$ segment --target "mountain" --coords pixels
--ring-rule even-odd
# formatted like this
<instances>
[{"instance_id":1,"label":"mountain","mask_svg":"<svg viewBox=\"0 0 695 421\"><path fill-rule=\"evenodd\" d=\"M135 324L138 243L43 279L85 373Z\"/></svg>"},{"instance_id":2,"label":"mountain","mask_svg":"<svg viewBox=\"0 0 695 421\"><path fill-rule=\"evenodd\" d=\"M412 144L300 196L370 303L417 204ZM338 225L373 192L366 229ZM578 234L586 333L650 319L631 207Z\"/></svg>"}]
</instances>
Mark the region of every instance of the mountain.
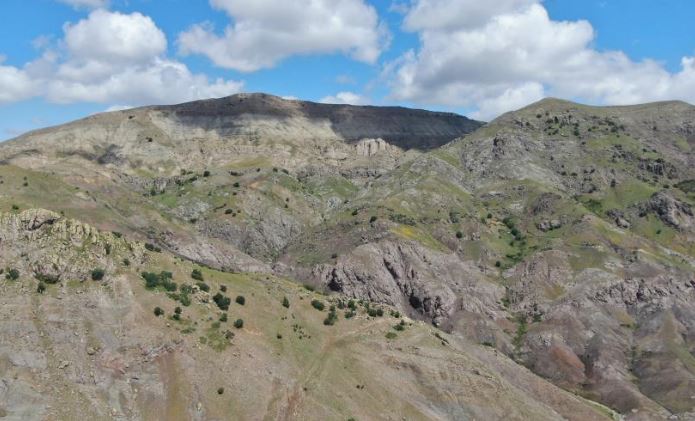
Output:
<instances>
[{"instance_id":1,"label":"mountain","mask_svg":"<svg viewBox=\"0 0 695 421\"><path fill-rule=\"evenodd\" d=\"M0 264L20 271L19 280L7 281L5 298L43 325L52 319L58 337L72 330L58 321L71 319L109 330L107 320L119 314L122 335L100 339L99 352L117 353L152 390L177 390L173 395L141 396L131 390L117 411L135 419L180 406L189 418L220 418L220 401L199 373L225 372L223 403L248 418L326 418L509 419L588 419L623 415L630 420L695 417L695 235L695 107L678 101L622 107L592 107L549 98L484 124L457 115L405 109L316 104L253 94L165 107L150 107L97 115L67 125L40 130L0 145L0 208L5 210L0 231ZM253 307L231 305L230 321L240 315L255 322L225 339L217 305L204 296L183 309L184 320L156 318L151 309L158 304L169 318L183 294L160 285L144 288L142 273L172 272L173 282L190 284L193 268L214 281L209 296L221 286L259 300ZM73 391L94 414L107 411L112 402L92 386ZM124 349L145 346L169 346L172 355L138 363ZM273 396L257 410L245 407L243 395ZM167 357L186 368L181 378L170 378ZM96 353L76 356L72 364L87 368ZM201 407L188 398L179 384L196 391ZM89 281L93 268L105 268L104 280ZM48 389L61 379L60 371L42 380ZM54 346L61 340L43 335L33 339ZM44 306L60 316L50 318L33 306ZM0 405L16 412L21 399ZM292 344L278 348L279 336L292 338ZM292 304L289 311L278 304L286 294ZM87 342L87 328L70 339ZM311 307L312 299L326 303L322 312ZM26 343L12 345L21 353L34 348ZM102 373L105 387L119 375ZM42 279L47 291L34 292ZM14 326L1 333L11 338ZM357 304L352 316L348 299ZM17 359L5 365L17 370ZM385 401L392 413L382 413Z\"/></svg>"}]
</instances>

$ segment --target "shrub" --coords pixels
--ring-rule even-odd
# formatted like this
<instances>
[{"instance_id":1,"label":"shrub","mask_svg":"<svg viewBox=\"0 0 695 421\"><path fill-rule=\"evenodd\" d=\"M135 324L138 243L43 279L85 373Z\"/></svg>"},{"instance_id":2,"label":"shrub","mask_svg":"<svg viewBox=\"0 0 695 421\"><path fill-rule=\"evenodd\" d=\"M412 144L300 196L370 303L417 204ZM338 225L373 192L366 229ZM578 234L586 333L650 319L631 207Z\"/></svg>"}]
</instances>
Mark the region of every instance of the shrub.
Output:
<instances>
[{"instance_id":1,"label":"shrub","mask_svg":"<svg viewBox=\"0 0 695 421\"><path fill-rule=\"evenodd\" d=\"M378 308L376 311L376 313L378 317L382 317L384 314L384 312L382 308Z\"/></svg>"},{"instance_id":2,"label":"shrub","mask_svg":"<svg viewBox=\"0 0 695 421\"><path fill-rule=\"evenodd\" d=\"M225 388L221 387L217 389L217 392L220 396L221 395L224 393L224 389Z\"/></svg>"},{"instance_id":3,"label":"shrub","mask_svg":"<svg viewBox=\"0 0 695 421\"><path fill-rule=\"evenodd\" d=\"M487 219L490 219L494 216L490 213L488 213L486 216Z\"/></svg>"},{"instance_id":4,"label":"shrub","mask_svg":"<svg viewBox=\"0 0 695 421\"><path fill-rule=\"evenodd\" d=\"M225 214L229 215L230 214L234 213L233 209L228 208L228 209L225 210Z\"/></svg>"},{"instance_id":5,"label":"shrub","mask_svg":"<svg viewBox=\"0 0 695 421\"><path fill-rule=\"evenodd\" d=\"M289 299L285 296L282 301L282 303L283 307L288 308L289 308L290 304Z\"/></svg>"},{"instance_id":6,"label":"shrub","mask_svg":"<svg viewBox=\"0 0 695 421\"><path fill-rule=\"evenodd\" d=\"M357 309L357 306L355 301L351 299L352 300L349 300L347 305L348 307L349 308L354 311Z\"/></svg>"},{"instance_id":7,"label":"shrub","mask_svg":"<svg viewBox=\"0 0 695 421\"><path fill-rule=\"evenodd\" d=\"M214 297L213 295L213 300L220 309L224 311L227 311L231 302L230 298L225 296L220 293L217 293Z\"/></svg>"},{"instance_id":8,"label":"shrub","mask_svg":"<svg viewBox=\"0 0 695 421\"><path fill-rule=\"evenodd\" d=\"M373 308L369 308L368 311L368 315L371 317L376 317L377 315L377 309Z\"/></svg>"},{"instance_id":9,"label":"shrub","mask_svg":"<svg viewBox=\"0 0 695 421\"><path fill-rule=\"evenodd\" d=\"M181 314L182 312L182 311L181 307L178 306L174 308L176 309L174 310L175 314Z\"/></svg>"},{"instance_id":10,"label":"shrub","mask_svg":"<svg viewBox=\"0 0 695 421\"><path fill-rule=\"evenodd\" d=\"M334 308L333 310L329 312L329 313L325 320L324 318L323 324L328 326L330 325L334 325L338 318L336 313Z\"/></svg>"},{"instance_id":11,"label":"shrub","mask_svg":"<svg viewBox=\"0 0 695 421\"><path fill-rule=\"evenodd\" d=\"M192 273L191 274L191 278L195 280L202 281L200 282L204 281L203 275L200 269L193 269Z\"/></svg>"},{"instance_id":12,"label":"shrub","mask_svg":"<svg viewBox=\"0 0 695 421\"><path fill-rule=\"evenodd\" d=\"M456 238L460 239L463 238L463 233L461 231L457 231L456 234Z\"/></svg>"},{"instance_id":13,"label":"shrub","mask_svg":"<svg viewBox=\"0 0 695 421\"><path fill-rule=\"evenodd\" d=\"M176 283L171 280L173 276L172 272L163 271L158 274L151 272L142 272L141 275L145 281L146 285L146 288L151 289L161 287L170 292L176 291L178 287Z\"/></svg>"},{"instance_id":14,"label":"shrub","mask_svg":"<svg viewBox=\"0 0 695 421\"><path fill-rule=\"evenodd\" d=\"M102 280L105 274L105 273L104 269L98 268L94 268L96 269L92 270L91 275L92 280L97 281L98 281Z\"/></svg>"},{"instance_id":15,"label":"shrub","mask_svg":"<svg viewBox=\"0 0 695 421\"><path fill-rule=\"evenodd\" d=\"M235 182L233 185L233 187L238 188L240 187L240 183L239 182Z\"/></svg>"},{"instance_id":16,"label":"shrub","mask_svg":"<svg viewBox=\"0 0 695 421\"><path fill-rule=\"evenodd\" d=\"M314 286L308 284L304 284L303 287L307 290L313 292L315 290Z\"/></svg>"},{"instance_id":17,"label":"shrub","mask_svg":"<svg viewBox=\"0 0 695 421\"><path fill-rule=\"evenodd\" d=\"M128 258L124 258L122 262L124 266L130 266L130 262L131 263L129 259Z\"/></svg>"},{"instance_id":18,"label":"shrub","mask_svg":"<svg viewBox=\"0 0 695 421\"><path fill-rule=\"evenodd\" d=\"M356 209L352 211L352 216L354 216L358 215L359 211L360 210Z\"/></svg>"},{"instance_id":19,"label":"shrub","mask_svg":"<svg viewBox=\"0 0 695 421\"><path fill-rule=\"evenodd\" d=\"M378 218L376 217L378 216L371 216L369 222L372 223L376 222Z\"/></svg>"},{"instance_id":20,"label":"shrub","mask_svg":"<svg viewBox=\"0 0 695 421\"><path fill-rule=\"evenodd\" d=\"M404 323L400 323L393 326L393 329L399 331L404 331L405 329L405 323L403 322Z\"/></svg>"},{"instance_id":21,"label":"shrub","mask_svg":"<svg viewBox=\"0 0 695 421\"><path fill-rule=\"evenodd\" d=\"M155 252L161 252L161 248L158 247L151 243L147 243L146 242L145 247L148 251Z\"/></svg>"},{"instance_id":22,"label":"shrub","mask_svg":"<svg viewBox=\"0 0 695 421\"><path fill-rule=\"evenodd\" d=\"M240 295L236 297L235 302L240 305L245 305L245 297Z\"/></svg>"},{"instance_id":23,"label":"shrub","mask_svg":"<svg viewBox=\"0 0 695 421\"><path fill-rule=\"evenodd\" d=\"M356 312L352 310L349 311L345 313L345 318L348 319L349 319L355 316L356 314Z\"/></svg>"},{"instance_id":24,"label":"shrub","mask_svg":"<svg viewBox=\"0 0 695 421\"><path fill-rule=\"evenodd\" d=\"M154 312L155 316L159 317L164 315L164 311L163 309L159 307L155 307Z\"/></svg>"},{"instance_id":25,"label":"shrub","mask_svg":"<svg viewBox=\"0 0 695 421\"><path fill-rule=\"evenodd\" d=\"M37 293L42 294L44 293L46 289L46 285L44 282L40 281L39 282L37 288Z\"/></svg>"},{"instance_id":26,"label":"shrub","mask_svg":"<svg viewBox=\"0 0 695 421\"><path fill-rule=\"evenodd\" d=\"M243 328L244 324L244 323L243 319L237 319L234 323L234 327L238 329L239 329Z\"/></svg>"},{"instance_id":27,"label":"shrub","mask_svg":"<svg viewBox=\"0 0 695 421\"><path fill-rule=\"evenodd\" d=\"M320 311L322 311L325 309L325 305L322 301L315 299L311 301L311 305L316 309Z\"/></svg>"},{"instance_id":28,"label":"shrub","mask_svg":"<svg viewBox=\"0 0 695 421\"><path fill-rule=\"evenodd\" d=\"M18 206L15 204L13 204L11 208L12 208L12 211L17 211L19 210L19 206Z\"/></svg>"},{"instance_id":29,"label":"shrub","mask_svg":"<svg viewBox=\"0 0 695 421\"><path fill-rule=\"evenodd\" d=\"M499 260L495 262L495 266L499 268L500 266L501 268L501 263Z\"/></svg>"},{"instance_id":30,"label":"shrub","mask_svg":"<svg viewBox=\"0 0 695 421\"><path fill-rule=\"evenodd\" d=\"M219 321L222 322L226 322L228 321L228 317L227 313L224 313L220 316Z\"/></svg>"},{"instance_id":31,"label":"shrub","mask_svg":"<svg viewBox=\"0 0 695 421\"><path fill-rule=\"evenodd\" d=\"M204 282L197 282L196 284L201 291L209 292L210 290L210 289L209 285Z\"/></svg>"},{"instance_id":32,"label":"shrub","mask_svg":"<svg viewBox=\"0 0 695 421\"><path fill-rule=\"evenodd\" d=\"M220 287L220 291L222 292L226 292L227 290L227 289L226 285L221 285Z\"/></svg>"},{"instance_id":33,"label":"shrub","mask_svg":"<svg viewBox=\"0 0 695 421\"><path fill-rule=\"evenodd\" d=\"M209 177L211 174L209 170L205 170L203 173L203 177Z\"/></svg>"},{"instance_id":34,"label":"shrub","mask_svg":"<svg viewBox=\"0 0 695 421\"><path fill-rule=\"evenodd\" d=\"M387 332L385 336L388 339L395 339L397 336L398 335L394 332Z\"/></svg>"},{"instance_id":35,"label":"shrub","mask_svg":"<svg viewBox=\"0 0 695 421\"><path fill-rule=\"evenodd\" d=\"M5 278L12 281L16 280L20 277L20 273L17 269L13 268L8 268L6 273Z\"/></svg>"}]
</instances>

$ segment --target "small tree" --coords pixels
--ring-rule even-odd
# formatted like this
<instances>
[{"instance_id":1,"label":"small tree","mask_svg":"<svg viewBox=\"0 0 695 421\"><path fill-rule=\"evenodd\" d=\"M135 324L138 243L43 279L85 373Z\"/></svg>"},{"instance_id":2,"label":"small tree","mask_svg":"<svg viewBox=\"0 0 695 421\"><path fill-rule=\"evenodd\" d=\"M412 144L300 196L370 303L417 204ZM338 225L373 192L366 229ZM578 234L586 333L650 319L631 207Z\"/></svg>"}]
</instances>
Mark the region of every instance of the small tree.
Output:
<instances>
[{"instance_id":1,"label":"small tree","mask_svg":"<svg viewBox=\"0 0 695 421\"><path fill-rule=\"evenodd\" d=\"M245 297L241 295L240 295L236 297L235 302L240 305L245 305Z\"/></svg>"},{"instance_id":2,"label":"small tree","mask_svg":"<svg viewBox=\"0 0 695 421\"><path fill-rule=\"evenodd\" d=\"M98 268L94 268L96 269L92 270L91 275L92 280L97 281L98 281L102 280L105 274L105 273L104 269Z\"/></svg>"},{"instance_id":3,"label":"small tree","mask_svg":"<svg viewBox=\"0 0 695 421\"><path fill-rule=\"evenodd\" d=\"M159 307L155 307L154 312L155 316L159 317L164 315L164 311L163 309Z\"/></svg>"},{"instance_id":4,"label":"small tree","mask_svg":"<svg viewBox=\"0 0 695 421\"><path fill-rule=\"evenodd\" d=\"M7 269L6 278L7 280L11 280L12 281L16 280L20 277L20 273L17 269L13 268L9 268L11 269Z\"/></svg>"},{"instance_id":5,"label":"small tree","mask_svg":"<svg viewBox=\"0 0 695 421\"><path fill-rule=\"evenodd\" d=\"M244 323L243 319L237 319L234 323L234 327L238 329L239 329L243 328L244 324Z\"/></svg>"},{"instance_id":6,"label":"small tree","mask_svg":"<svg viewBox=\"0 0 695 421\"><path fill-rule=\"evenodd\" d=\"M198 281L203 282L204 280L201 270L197 269L193 269L192 273L191 274L191 278Z\"/></svg>"},{"instance_id":7,"label":"small tree","mask_svg":"<svg viewBox=\"0 0 695 421\"><path fill-rule=\"evenodd\" d=\"M37 293L42 294L44 293L46 289L46 285L44 282L40 281L38 284L37 289Z\"/></svg>"},{"instance_id":8,"label":"small tree","mask_svg":"<svg viewBox=\"0 0 695 421\"><path fill-rule=\"evenodd\" d=\"M285 296L282 301L282 303L283 307L288 308L290 307L290 303L288 298Z\"/></svg>"},{"instance_id":9,"label":"small tree","mask_svg":"<svg viewBox=\"0 0 695 421\"><path fill-rule=\"evenodd\" d=\"M325 304L321 301L315 299L311 301L311 305L316 309L320 311L323 311L325 308Z\"/></svg>"}]
</instances>

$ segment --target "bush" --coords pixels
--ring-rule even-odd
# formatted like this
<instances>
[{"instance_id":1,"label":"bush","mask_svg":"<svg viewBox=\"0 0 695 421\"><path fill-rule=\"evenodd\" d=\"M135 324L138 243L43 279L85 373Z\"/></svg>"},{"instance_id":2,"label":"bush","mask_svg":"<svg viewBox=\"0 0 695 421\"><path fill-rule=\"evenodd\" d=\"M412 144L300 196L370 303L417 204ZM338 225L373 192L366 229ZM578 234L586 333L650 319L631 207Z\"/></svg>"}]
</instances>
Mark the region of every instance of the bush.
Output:
<instances>
[{"instance_id":1,"label":"bush","mask_svg":"<svg viewBox=\"0 0 695 421\"><path fill-rule=\"evenodd\" d=\"M334 325L338 318L336 313L334 308L332 311L330 311L326 319L323 320L324 325Z\"/></svg>"},{"instance_id":2,"label":"bush","mask_svg":"<svg viewBox=\"0 0 695 421\"><path fill-rule=\"evenodd\" d=\"M204 281L203 275L200 269L194 269L191 274L191 278L198 281Z\"/></svg>"},{"instance_id":3,"label":"bush","mask_svg":"<svg viewBox=\"0 0 695 421\"><path fill-rule=\"evenodd\" d=\"M158 274L151 272L142 272L141 275L145 281L147 289L153 289L159 287L161 287L167 291L171 292L176 291L178 287L176 283L172 281L173 275L171 272L163 271Z\"/></svg>"},{"instance_id":4,"label":"bush","mask_svg":"<svg viewBox=\"0 0 695 421\"><path fill-rule=\"evenodd\" d=\"M499 260L495 262L495 266L499 268L500 266L501 268L501 263Z\"/></svg>"},{"instance_id":5,"label":"bush","mask_svg":"<svg viewBox=\"0 0 695 421\"><path fill-rule=\"evenodd\" d=\"M356 302L355 301L351 299L352 300L349 300L347 305L350 310L355 311L357 308Z\"/></svg>"},{"instance_id":6,"label":"bush","mask_svg":"<svg viewBox=\"0 0 695 421\"><path fill-rule=\"evenodd\" d=\"M175 314L181 314L182 312L182 311L181 307L178 306L174 308L176 309L174 310Z\"/></svg>"},{"instance_id":7,"label":"bush","mask_svg":"<svg viewBox=\"0 0 695 421\"><path fill-rule=\"evenodd\" d=\"M459 239L463 238L463 233L461 231L457 231L456 234L456 238Z\"/></svg>"},{"instance_id":8,"label":"bush","mask_svg":"<svg viewBox=\"0 0 695 421\"><path fill-rule=\"evenodd\" d=\"M203 173L203 177L209 177L211 174L209 170L205 170Z\"/></svg>"},{"instance_id":9,"label":"bush","mask_svg":"<svg viewBox=\"0 0 695 421\"><path fill-rule=\"evenodd\" d=\"M240 305L245 305L245 297L240 295L236 297L235 302Z\"/></svg>"},{"instance_id":10,"label":"bush","mask_svg":"<svg viewBox=\"0 0 695 421\"><path fill-rule=\"evenodd\" d=\"M224 311L227 311L231 302L230 298L225 296L220 293L217 293L214 297L213 295L213 300L220 309Z\"/></svg>"},{"instance_id":11,"label":"bush","mask_svg":"<svg viewBox=\"0 0 695 421\"><path fill-rule=\"evenodd\" d=\"M283 307L288 308L290 307L290 303L287 297L285 296L282 301L282 303Z\"/></svg>"},{"instance_id":12,"label":"bush","mask_svg":"<svg viewBox=\"0 0 695 421\"><path fill-rule=\"evenodd\" d=\"M233 209L228 208L228 209L225 210L225 214L228 215L234 213Z\"/></svg>"},{"instance_id":13,"label":"bush","mask_svg":"<svg viewBox=\"0 0 695 421\"><path fill-rule=\"evenodd\" d=\"M394 332L387 332L385 336L388 339L395 339L397 336L398 335Z\"/></svg>"},{"instance_id":14,"label":"bush","mask_svg":"<svg viewBox=\"0 0 695 421\"><path fill-rule=\"evenodd\" d=\"M210 290L210 289L209 285L204 282L197 282L196 284L201 291L209 292Z\"/></svg>"},{"instance_id":15,"label":"bush","mask_svg":"<svg viewBox=\"0 0 695 421\"><path fill-rule=\"evenodd\" d=\"M244 323L243 319L237 319L234 323L234 327L238 329L239 329L243 328L244 324Z\"/></svg>"},{"instance_id":16,"label":"bush","mask_svg":"<svg viewBox=\"0 0 695 421\"><path fill-rule=\"evenodd\" d=\"M42 294L44 293L46 289L46 285L44 282L40 281L39 282L37 288L37 293Z\"/></svg>"},{"instance_id":17,"label":"bush","mask_svg":"<svg viewBox=\"0 0 695 421\"><path fill-rule=\"evenodd\" d=\"M218 388L217 392L220 396L221 395L224 393L224 389L225 388L222 387Z\"/></svg>"},{"instance_id":18,"label":"bush","mask_svg":"<svg viewBox=\"0 0 695 421\"><path fill-rule=\"evenodd\" d=\"M320 311L322 311L325 309L325 305L322 301L315 299L311 301L311 305L316 309Z\"/></svg>"},{"instance_id":19,"label":"bush","mask_svg":"<svg viewBox=\"0 0 695 421\"><path fill-rule=\"evenodd\" d=\"M129 259L128 258L124 258L122 262L124 266L130 266L131 263Z\"/></svg>"},{"instance_id":20,"label":"bush","mask_svg":"<svg viewBox=\"0 0 695 421\"><path fill-rule=\"evenodd\" d=\"M16 269L12 268L8 268L5 277L7 280L11 280L12 281L17 280L20 276L20 272Z\"/></svg>"},{"instance_id":21,"label":"bush","mask_svg":"<svg viewBox=\"0 0 695 421\"><path fill-rule=\"evenodd\" d=\"M228 320L228 314L226 313L224 313L220 316L219 321L222 322L227 322Z\"/></svg>"},{"instance_id":22,"label":"bush","mask_svg":"<svg viewBox=\"0 0 695 421\"><path fill-rule=\"evenodd\" d=\"M371 216L369 222L372 223L376 222L378 218L376 217L378 216Z\"/></svg>"},{"instance_id":23,"label":"bush","mask_svg":"<svg viewBox=\"0 0 695 421\"><path fill-rule=\"evenodd\" d=\"M105 274L105 273L104 269L99 268L95 268L97 269L92 270L91 275L92 280L97 281L98 281L102 280Z\"/></svg>"},{"instance_id":24,"label":"bush","mask_svg":"<svg viewBox=\"0 0 695 421\"><path fill-rule=\"evenodd\" d=\"M163 309L159 307L155 307L154 312L155 316L159 317L164 315L164 311Z\"/></svg>"},{"instance_id":25,"label":"bush","mask_svg":"<svg viewBox=\"0 0 695 421\"><path fill-rule=\"evenodd\" d=\"M220 291L222 292L226 292L227 290L227 289L226 285L221 285L220 287Z\"/></svg>"}]
</instances>

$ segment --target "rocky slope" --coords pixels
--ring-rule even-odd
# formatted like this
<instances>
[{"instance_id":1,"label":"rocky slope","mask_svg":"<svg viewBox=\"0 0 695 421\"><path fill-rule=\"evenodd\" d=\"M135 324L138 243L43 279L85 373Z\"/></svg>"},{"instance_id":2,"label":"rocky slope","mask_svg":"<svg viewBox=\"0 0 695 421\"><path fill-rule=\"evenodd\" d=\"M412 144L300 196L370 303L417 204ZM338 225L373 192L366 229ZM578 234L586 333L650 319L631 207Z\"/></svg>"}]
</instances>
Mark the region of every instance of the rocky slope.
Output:
<instances>
[{"instance_id":1,"label":"rocky slope","mask_svg":"<svg viewBox=\"0 0 695 421\"><path fill-rule=\"evenodd\" d=\"M565 392L537 377L495 351L442 333L372 304L380 315L368 316L368 303L351 310L340 300L315 294L287 281L269 276L233 275L199 267L131 241L45 210L34 209L15 214L0 213L0 265L6 268L1 281L0 414L7 419L134 419L203 420L226 419L496 419L551 419L611 420L611 411ZM139 272L164 270L178 283L175 288L147 287ZM237 298L226 312L215 304L213 293L245 297L242 306ZM328 312L311 308L312 300L340 307ZM330 325L321 322L332 312L340 316ZM103 276L93 280L95 267L103 268ZM152 312L161 307L161 316Z\"/></svg>"},{"instance_id":2,"label":"rocky slope","mask_svg":"<svg viewBox=\"0 0 695 421\"><path fill-rule=\"evenodd\" d=\"M695 107L678 101L627 107L589 107L550 98L506 115L468 134L472 123L460 117L399 109L328 106L253 94L170 107L153 107L103 115L28 135L0 146L0 207L8 211L44 206L106 231L117 231L130 242L147 243L191 261L226 270L257 273L248 279L286 277L339 297L383 303L416 320L447 332L449 343L478 343L469 349L491 349L573 394L607 405L630 419L692 419L695 409L695 184ZM458 419L474 415L436 410L422 417ZM453 385L444 380L432 385L438 396ZM487 412L482 418L500 418Z\"/></svg>"}]
</instances>

